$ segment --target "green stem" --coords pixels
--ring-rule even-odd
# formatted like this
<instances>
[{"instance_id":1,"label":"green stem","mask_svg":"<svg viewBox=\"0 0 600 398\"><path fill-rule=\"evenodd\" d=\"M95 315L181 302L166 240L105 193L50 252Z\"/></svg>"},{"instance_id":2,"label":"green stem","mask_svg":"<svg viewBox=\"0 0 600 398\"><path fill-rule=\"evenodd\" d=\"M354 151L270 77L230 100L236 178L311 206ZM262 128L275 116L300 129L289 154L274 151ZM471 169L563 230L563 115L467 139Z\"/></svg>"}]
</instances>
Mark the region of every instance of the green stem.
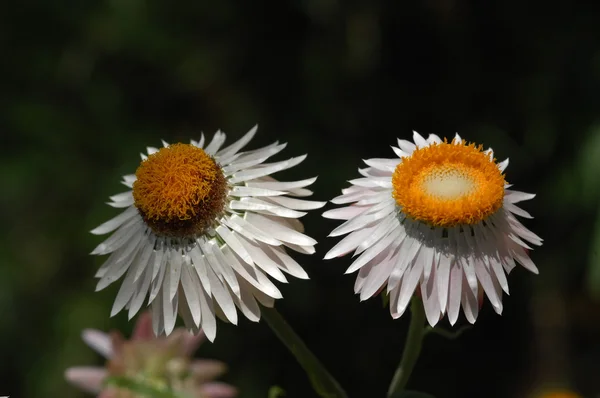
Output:
<instances>
[{"instance_id":1,"label":"green stem","mask_svg":"<svg viewBox=\"0 0 600 398\"><path fill-rule=\"evenodd\" d=\"M278 312L273 308L261 307L262 316L273 331L277 336L291 352L306 372L315 391L323 398L347 398L346 393L339 384L309 349L305 344Z\"/></svg>"},{"instance_id":2,"label":"green stem","mask_svg":"<svg viewBox=\"0 0 600 398\"><path fill-rule=\"evenodd\" d=\"M423 339L425 335L425 314L422 301L418 297L413 297L411 303L411 319L409 328L405 343L404 350L400 363L395 373L389 388L387 396L389 398L398 392L404 390L414 367L419 357L421 351Z\"/></svg>"}]
</instances>

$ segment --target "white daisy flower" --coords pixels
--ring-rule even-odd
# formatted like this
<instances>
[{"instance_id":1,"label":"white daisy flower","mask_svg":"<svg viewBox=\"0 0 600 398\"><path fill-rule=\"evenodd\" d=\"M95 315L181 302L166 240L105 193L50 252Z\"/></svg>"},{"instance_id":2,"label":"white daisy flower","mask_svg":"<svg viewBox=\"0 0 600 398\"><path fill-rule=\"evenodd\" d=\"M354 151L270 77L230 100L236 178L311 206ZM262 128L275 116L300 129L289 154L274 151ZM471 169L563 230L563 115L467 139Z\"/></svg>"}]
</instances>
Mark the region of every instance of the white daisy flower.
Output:
<instances>
[{"instance_id":1,"label":"white daisy flower","mask_svg":"<svg viewBox=\"0 0 600 398\"><path fill-rule=\"evenodd\" d=\"M126 208L121 214L91 231L97 235L115 232L93 251L94 255L111 254L95 275L99 280L96 290L101 290L125 275L112 309L111 317L126 307L130 319L141 309L147 297L153 313L153 327L156 335L169 334L173 331L178 311L188 328L197 333L201 327L209 340L214 341L216 333L216 316L235 325L238 319L236 307L252 322L261 318L258 303L271 308L275 299L282 298L281 293L268 277L287 283L284 273L303 279L309 279L303 268L286 253L284 246L301 253L313 254L316 241L303 233L302 223L297 219L305 214L305 210L321 208L325 203L293 198L312 195L307 188L317 177L293 182L279 182L269 175L299 165L306 155L272 163L264 162L285 148L286 144L275 143L253 151L239 152L256 134L256 126L238 141L222 149L226 135L219 130L207 146L203 136L190 144L164 144L162 149L149 147L135 175L124 175L123 184L132 189L111 197L110 207Z\"/></svg>"},{"instance_id":2,"label":"white daisy flower","mask_svg":"<svg viewBox=\"0 0 600 398\"><path fill-rule=\"evenodd\" d=\"M543 241L519 222L514 215L531 218L527 212L516 206L517 202L532 199L535 195L508 189L503 173L508 164L508 159L496 164L492 150L483 151L482 146L469 145L457 134L451 144L432 134L426 139L414 131L414 143L398 139L399 148L391 147L398 157L393 159L371 159L364 161L369 167L358 170L363 177L349 181L352 185L331 201L335 204L353 204L325 212L324 218L348 220L331 232L330 236L349 234L325 255L326 260L352 252L356 258L346 273L359 271L354 292L360 295L361 301L372 297L386 286L390 299L390 311L393 318L398 318L404 313L416 289L421 296L428 321L433 327L446 312L452 325L457 321L461 305L468 322L475 323L484 291L497 314L502 313L502 291L509 292L506 275L515 267L515 260L532 272L539 273L525 249L531 249L526 242L539 246Z\"/></svg>"}]
</instances>

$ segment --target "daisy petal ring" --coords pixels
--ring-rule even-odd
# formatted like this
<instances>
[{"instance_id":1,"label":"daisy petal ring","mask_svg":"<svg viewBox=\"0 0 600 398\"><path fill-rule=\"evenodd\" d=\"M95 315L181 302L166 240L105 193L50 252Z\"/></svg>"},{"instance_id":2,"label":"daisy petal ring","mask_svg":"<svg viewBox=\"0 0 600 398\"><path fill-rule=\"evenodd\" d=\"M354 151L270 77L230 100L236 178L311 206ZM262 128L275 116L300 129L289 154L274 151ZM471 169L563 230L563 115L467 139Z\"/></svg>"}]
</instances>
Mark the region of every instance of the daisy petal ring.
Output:
<instances>
[{"instance_id":1,"label":"daisy petal ring","mask_svg":"<svg viewBox=\"0 0 600 398\"><path fill-rule=\"evenodd\" d=\"M271 174L294 167L303 161L307 155L265 164L269 158L283 150L286 145L276 142L260 149L240 152L256 133L256 126L237 141L221 150L226 138L224 133L218 131L206 146L204 137L189 144L164 144L162 149L148 147L135 174L124 176L123 182L130 190L111 197L110 206L125 209L122 213L91 231L98 235L112 233L110 237L93 250L94 255L110 255L95 276L99 278L96 290L101 290L125 276L112 308L111 317L127 308L130 320L146 303L151 306L154 333L168 335L173 331L178 312L183 319L187 328L196 333L201 329L212 342L216 334L216 317L237 325L239 311L252 322L260 319L259 304L270 308L282 295L270 278L287 283L286 274L308 280L307 272L286 252L285 247L306 254L314 253L315 240L304 234L300 218L309 210L320 208L326 203L298 199L313 194L307 188L316 178L283 183L272 178Z\"/></svg>"},{"instance_id":2,"label":"daisy petal ring","mask_svg":"<svg viewBox=\"0 0 600 398\"><path fill-rule=\"evenodd\" d=\"M335 204L347 206L324 212L323 217L346 221L334 230L329 236L347 235L325 255L326 260L353 252L354 261L345 273L358 272L354 290L362 300L370 298L386 287L392 318L398 318L404 313L414 293L420 294L429 324L433 326L447 313L451 325L456 323L461 307L468 321L475 323L484 293L498 314L502 312L502 291L509 293L507 275L515 266L515 261L533 273L539 272L527 253L531 245L541 245L543 240L523 226L515 216L531 218L529 214L515 204L536 196L509 189L504 174L509 159L497 164L492 150L466 143L458 134L450 143L432 134L426 139L414 131L413 142L398 139L398 147L391 147L398 157L391 159L370 159L365 161L368 167L358 170L363 177L349 181L352 185L331 201Z\"/></svg>"}]
</instances>

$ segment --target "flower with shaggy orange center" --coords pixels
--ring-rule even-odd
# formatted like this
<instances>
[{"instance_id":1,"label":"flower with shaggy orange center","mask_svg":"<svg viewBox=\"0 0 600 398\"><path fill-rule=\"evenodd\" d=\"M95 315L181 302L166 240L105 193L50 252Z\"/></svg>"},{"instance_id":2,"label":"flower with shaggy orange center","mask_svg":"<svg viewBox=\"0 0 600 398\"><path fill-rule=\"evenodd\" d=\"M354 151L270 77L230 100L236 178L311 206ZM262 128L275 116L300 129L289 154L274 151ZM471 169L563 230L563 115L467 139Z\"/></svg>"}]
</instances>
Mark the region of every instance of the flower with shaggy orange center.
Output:
<instances>
[{"instance_id":1,"label":"flower with shaggy orange center","mask_svg":"<svg viewBox=\"0 0 600 398\"><path fill-rule=\"evenodd\" d=\"M260 321L261 306L270 307L283 295L270 278L286 284L288 275L308 280L307 272L287 253L286 248L306 254L314 254L316 241L305 234L300 218L309 210L321 208L325 203L304 199L313 193L308 188L317 178L309 178L297 181L278 181L272 175L300 164L307 155L271 162L270 158L283 150L287 146L278 142L250 151L241 150L251 141L257 130L256 126L231 145L222 148L226 138L224 133L218 132L206 143L203 134L199 141L191 140L190 144L165 144L161 149L148 147L135 174L123 176L123 183L131 190L111 196L110 206L125 209L122 213L92 230L93 234L113 233L91 252L95 255L109 255L96 274L99 279L96 290L101 290L124 277L113 305L111 317L126 308L130 319L145 305L151 306L154 332L159 335L172 333L179 314L188 329L198 333L201 328L211 342L216 337L217 318L233 324L238 323L238 312L252 321Z\"/></svg>"},{"instance_id":2,"label":"flower with shaggy orange center","mask_svg":"<svg viewBox=\"0 0 600 398\"><path fill-rule=\"evenodd\" d=\"M515 260L534 273L538 272L527 251L530 244L541 245L542 240L519 222L515 215L531 218L530 214L514 204L536 196L509 189L503 174L509 160L497 163L491 149L484 151L482 146L466 143L458 135L450 142L432 134L426 139L414 131L413 142L398 139L398 147L391 147L398 157L392 159L378 158L364 160L368 167L360 170L362 177L349 181L353 184L331 202L346 206L325 212L322 216L345 221L331 232L330 236L347 235L324 256L328 259L352 253L354 259L346 273L358 271L355 290L363 301L383 291L389 298L391 316L398 319L404 312L416 290L420 293L428 321L433 327L446 313L451 324L456 323L461 307L469 323L475 323L485 293L497 314L502 312L502 291L508 293L507 273L515 267Z\"/></svg>"},{"instance_id":3,"label":"flower with shaggy orange center","mask_svg":"<svg viewBox=\"0 0 600 398\"><path fill-rule=\"evenodd\" d=\"M415 150L410 157L405 157L397 166L392 176L393 197L404 213L411 219L424 222L434 227L449 227L465 224L477 224L496 212L503 204L505 179L493 160L483 152L482 146L468 145L463 141L452 143L437 143Z\"/></svg>"}]
</instances>

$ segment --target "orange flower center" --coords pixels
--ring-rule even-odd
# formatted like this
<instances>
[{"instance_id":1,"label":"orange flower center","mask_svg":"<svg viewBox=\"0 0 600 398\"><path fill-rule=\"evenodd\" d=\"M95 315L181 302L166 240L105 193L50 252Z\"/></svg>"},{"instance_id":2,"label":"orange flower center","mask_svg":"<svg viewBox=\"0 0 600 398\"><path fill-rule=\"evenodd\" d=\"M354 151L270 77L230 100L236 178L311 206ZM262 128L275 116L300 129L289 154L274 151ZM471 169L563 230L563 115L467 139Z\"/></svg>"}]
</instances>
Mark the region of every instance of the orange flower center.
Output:
<instances>
[{"instance_id":1,"label":"orange flower center","mask_svg":"<svg viewBox=\"0 0 600 398\"><path fill-rule=\"evenodd\" d=\"M393 173L392 179L394 199L403 212L412 219L424 222L435 227L448 227L467 224L477 224L496 212L503 204L505 179L494 160L490 159L481 146L467 145L465 141L450 143L446 142L416 149L410 156L404 157Z\"/></svg>"},{"instance_id":2,"label":"orange flower center","mask_svg":"<svg viewBox=\"0 0 600 398\"><path fill-rule=\"evenodd\" d=\"M147 224L159 235L187 237L203 232L214 223L218 215L223 211L227 194L227 182L219 165L201 149L189 144L174 144L151 155L141 163L136 172L137 179L133 185L134 203Z\"/></svg>"}]
</instances>

